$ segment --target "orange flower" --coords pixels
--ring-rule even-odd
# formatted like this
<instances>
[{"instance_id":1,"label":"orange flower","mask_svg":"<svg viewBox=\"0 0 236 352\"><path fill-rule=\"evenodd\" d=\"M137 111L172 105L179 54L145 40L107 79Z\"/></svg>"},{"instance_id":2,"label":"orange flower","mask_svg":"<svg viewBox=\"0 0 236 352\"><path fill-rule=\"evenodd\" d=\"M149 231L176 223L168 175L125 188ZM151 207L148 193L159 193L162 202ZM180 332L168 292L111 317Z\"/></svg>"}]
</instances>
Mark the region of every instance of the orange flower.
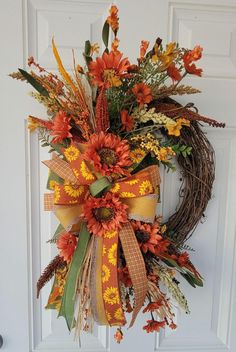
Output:
<instances>
[{"instance_id":1,"label":"orange flower","mask_svg":"<svg viewBox=\"0 0 236 352\"><path fill-rule=\"evenodd\" d=\"M108 88L111 87L118 87L122 84L121 79L123 77L127 74L127 70L130 64L127 58L122 58L123 54L118 51L112 51L109 53L103 52L102 58L97 56L96 61L92 61L89 65L89 74L92 78L92 83L100 87L104 85Z\"/></svg>"},{"instance_id":2,"label":"orange flower","mask_svg":"<svg viewBox=\"0 0 236 352\"><path fill-rule=\"evenodd\" d=\"M76 249L77 239L75 236L70 233L66 232L63 232L59 237L57 241L57 247L60 251L60 255L65 261L70 262L74 253L75 249Z\"/></svg>"},{"instance_id":3,"label":"orange flower","mask_svg":"<svg viewBox=\"0 0 236 352\"><path fill-rule=\"evenodd\" d=\"M175 65L176 64L172 63L168 66L167 71L167 73L170 78L174 81L178 81L181 80L182 77L179 71Z\"/></svg>"},{"instance_id":4,"label":"orange flower","mask_svg":"<svg viewBox=\"0 0 236 352\"><path fill-rule=\"evenodd\" d=\"M109 17L108 15L107 22L112 29L115 34L116 34L119 28L119 23L118 12L118 8L114 5L112 5L109 11L110 15Z\"/></svg>"},{"instance_id":5,"label":"orange flower","mask_svg":"<svg viewBox=\"0 0 236 352\"><path fill-rule=\"evenodd\" d=\"M131 224L135 233L137 239L139 243L139 245L141 249L144 253L147 253L147 251L150 251L155 254L155 248L158 243L158 242L162 240L162 236L159 234L160 230L160 227L158 223L153 224L153 225L145 223L141 223L140 221L132 221Z\"/></svg>"},{"instance_id":6,"label":"orange flower","mask_svg":"<svg viewBox=\"0 0 236 352\"><path fill-rule=\"evenodd\" d=\"M170 244L170 241L166 239L164 241L164 239L160 241L159 241L156 247L155 248L155 254L158 256L164 256L162 255L168 252L168 248Z\"/></svg>"},{"instance_id":7,"label":"orange flower","mask_svg":"<svg viewBox=\"0 0 236 352\"><path fill-rule=\"evenodd\" d=\"M177 259L178 264L181 266L185 266L185 264L187 264L189 260L189 254L186 252L182 252L184 253L181 253L179 257Z\"/></svg>"},{"instance_id":8,"label":"orange flower","mask_svg":"<svg viewBox=\"0 0 236 352\"><path fill-rule=\"evenodd\" d=\"M144 83L138 83L133 87L132 91L136 97L136 99L140 106L141 107L145 104L146 104L152 101L153 98L152 95L150 87L148 86Z\"/></svg>"},{"instance_id":9,"label":"orange flower","mask_svg":"<svg viewBox=\"0 0 236 352\"><path fill-rule=\"evenodd\" d=\"M202 53L203 49L199 46L197 46L192 50L186 51L183 57L184 66L187 73L192 74L199 76L203 75L202 74L202 69L198 68L196 68L196 66L193 62L198 60L202 57Z\"/></svg>"},{"instance_id":10,"label":"orange flower","mask_svg":"<svg viewBox=\"0 0 236 352\"><path fill-rule=\"evenodd\" d=\"M146 53L147 49L149 45L149 41L142 40L141 42L140 49L140 59L143 59Z\"/></svg>"},{"instance_id":11,"label":"orange flower","mask_svg":"<svg viewBox=\"0 0 236 352\"><path fill-rule=\"evenodd\" d=\"M132 130L134 126L134 122L133 118L129 115L127 110L122 110L121 113L121 118L122 126L121 131L127 131L127 132Z\"/></svg>"},{"instance_id":12,"label":"orange flower","mask_svg":"<svg viewBox=\"0 0 236 352\"><path fill-rule=\"evenodd\" d=\"M126 140L122 140L117 136L113 134L101 132L98 134L94 134L90 137L85 154L85 158L89 161L93 163L95 170L99 172L104 176L108 176L113 174L124 175L129 175L129 171L125 168L131 165L131 161L129 155L129 145Z\"/></svg>"},{"instance_id":13,"label":"orange flower","mask_svg":"<svg viewBox=\"0 0 236 352\"><path fill-rule=\"evenodd\" d=\"M151 320L147 320L147 325L143 327L144 331L145 329L147 333L153 332L155 331L160 332L160 328L164 328L166 323L164 322L166 321L157 322L159 321Z\"/></svg>"},{"instance_id":14,"label":"orange flower","mask_svg":"<svg viewBox=\"0 0 236 352\"><path fill-rule=\"evenodd\" d=\"M114 40L112 42L111 49L112 51L117 53L118 52L120 51L118 49L120 40L118 38L114 38Z\"/></svg>"},{"instance_id":15,"label":"orange flower","mask_svg":"<svg viewBox=\"0 0 236 352\"><path fill-rule=\"evenodd\" d=\"M123 334L120 328L117 328L117 330L114 336L115 339L117 343L120 343L123 338Z\"/></svg>"},{"instance_id":16,"label":"orange flower","mask_svg":"<svg viewBox=\"0 0 236 352\"><path fill-rule=\"evenodd\" d=\"M120 229L123 223L127 222L127 211L128 206L122 203L117 196L109 192L100 198L89 197L86 202L84 206L83 217L86 219L88 228L90 232L97 236L102 236L106 232Z\"/></svg>"},{"instance_id":17,"label":"orange flower","mask_svg":"<svg viewBox=\"0 0 236 352\"><path fill-rule=\"evenodd\" d=\"M71 127L69 123L70 121L70 117L68 117L64 111L59 111L56 115L53 120L52 130L51 135L54 136L53 143L57 143L62 141L65 138L71 138L72 136L72 134L70 132Z\"/></svg>"},{"instance_id":18,"label":"orange flower","mask_svg":"<svg viewBox=\"0 0 236 352\"><path fill-rule=\"evenodd\" d=\"M150 312L152 312L160 308L163 304L162 305L162 301L161 299L159 300L158 301L149 303L145 309L144 308L143 313Z\"/></svg>"},{"instance_id":19,"label":"orange flower","mask_svg":"<svg viewBox=\"0 0 236 352\"><path fill-rule=\"evenodd\" d=\"M169 325L169 327L173 330L175 330L177 327L177 325L173 322L172 321Z\"/></svg>"}]
</instances>

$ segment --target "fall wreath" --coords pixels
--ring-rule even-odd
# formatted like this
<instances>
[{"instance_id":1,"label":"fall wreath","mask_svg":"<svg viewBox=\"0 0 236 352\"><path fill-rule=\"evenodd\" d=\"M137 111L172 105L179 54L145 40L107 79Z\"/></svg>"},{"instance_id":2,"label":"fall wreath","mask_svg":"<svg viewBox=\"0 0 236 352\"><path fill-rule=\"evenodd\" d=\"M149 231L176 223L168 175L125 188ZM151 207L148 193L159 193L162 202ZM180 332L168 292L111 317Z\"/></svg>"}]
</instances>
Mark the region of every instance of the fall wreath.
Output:
<instances>
[{"instance_id":1,"label":"fall wreath","mask_svg":"<svg viewBox=\"0 0 236 352\"><path fill-rule=\"evenodd\" d=\"M159 37L151 47L148 41L141 41L139 57L136 64L131 64L119 50L119 40L117 36L119 26L118 9L113 4L102 31L104 50L100 57L98 44L86 40L84 52L85 67L78 65L73 51L73 73L65 70L54 40L52 40L53 52L60 74L49 72L30 57L27 64L31 67L30 73L22 69L9 76L27 82L34 87L33 97L47 108L48 121L31 115L28 119L28 127L31 132L37 130L43 147L49 147L50 159L42 162L50 169L44 201L45 210L53 211L60 223L49 242L57 246L59 253L47 266L38 281L37 286L38 293L49 280L54 279L46 308L56 309L65 319L69 330L74 329L77 335L81 330L92 331L93 320L102 325L117 326L115 338L119 343L123 337L122 326L126 325L127 313L132 313L129 326L133 325L140 310L151 315L143 329L147 332L157 331L168 326L172 329L176 329L175 318L172 308L173 301L187 313L189 312L187 301L180 288L180 283L176 278L177 272L194 287L203 285L203 280L190 259L186 242L202 218L211 195L215 172L214 151L201 127L203 123L215 127L225 127L222 123L200 115L192 102L183 107L172 98L179 95L200 93L194 88L181 83L186 75L202 76L202 69L195 65L202 55L202 47L196 46L191 50L179 47L177 43L171 42L164 47ZM182 178L182 185L179 193L180 203L175 213L165 223L156 212L156 204L161 201L159 167L174 171L173 159L177 160ZM167 288L167 295L162 290L162 284Z\"/></svg>"}]
</instances>

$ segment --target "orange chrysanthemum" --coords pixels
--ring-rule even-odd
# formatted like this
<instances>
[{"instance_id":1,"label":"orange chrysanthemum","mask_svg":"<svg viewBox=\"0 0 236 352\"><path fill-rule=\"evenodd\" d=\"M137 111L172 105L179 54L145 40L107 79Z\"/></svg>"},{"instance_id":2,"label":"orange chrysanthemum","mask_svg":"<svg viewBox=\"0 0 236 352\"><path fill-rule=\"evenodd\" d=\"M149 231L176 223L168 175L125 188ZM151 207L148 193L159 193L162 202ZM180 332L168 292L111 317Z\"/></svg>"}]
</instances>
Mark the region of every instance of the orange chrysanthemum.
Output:
<instances>
[{"instance_id":1,"label":"orange chrysanthemum","mask_svg":"<svg viewBox=\"0 0 236 352\"><path fill-rule=\"evenodd\" d=\"M141 223L140 221L132 221L132 226L141 249L144 253L147 253L147 251L150 251L155 254L155 248L158 244L158 242L162 241L163 238L160 234L160 227L158 223L156 223L153 225L145 223Z\"/></svg>"},{"instance_id":2,"label":"orange chrysanthemum","mask_svg":"<svg viewBox=\"0 0 236 352\"><path fill-rule=\"evenodd\" d=\"M127 58L122 58L123 54L118 51L112 51L109 53L103 52L102 58L97 56L96 61L92 61L89 66L89 73L92 78L92 83L100 87L104 85L108 88L111 87L119 87L122 83L121 78L127 74L127 70L130 64Z\"/></svg>"},{"instance_id":3,"label":"orange chrysanthemum","mask_svg":"<svg viewBox=\"0 0 236 352\"><path fill-rule=\"evenodd\" d=\"M151 102L153 98L152 95L150 87L148 86L144 83L139 83L135 85L134 86L132 90L132 91L136 97L136 99L140 106L144 106L143 105Z\"/></svg>"},{"instance_id":4,"label":"orange chrysanthemum","mask_svg":"<svg viewBox=\"0 0 236 352\"><path fill-rule=\"evenodd\" d=\"M129 145L126 140L122 140L117 136L113 134L100 132L99 134L95 134L90 137L85 154L85 158L89 161L93 163L95 170L99 172L104 176L109 176L113 174L124 175L129 175L129 171L125 168L131 165L131 161L129 155Z\"/></svg>"},{"instance_id":5,"label":"orange chrysanthemum","mask_svg":"<svg viewBox=\"0 0 236 352\"><path fill-rule=\"evenodd\" d=\"M51 135L54 136L53 143L57 143L62 141L65 138L71 138L72 136L72 134L70 132L71 127L69 123L70 121L70 117L68 117L64 111L59 111L56 115L53 120L52 130Z\"/></svg>"},{"instance_id":6,"label":"orange chrysanthemum","mask_svg":"<svg viewBox=\"0 0 236 352\"><path fill-rule=\"evenodd\" d=\"M127 110L122 110L120 114L121 115L121 119L122 125L121 131L127 131L127 132L132 130L134 127L134 120L129 114Z\"/></svg>"},{"instance_id":7,"label":"orange chrysanthemum","mask_svg":"<svg viewBox=\"0 0 236 352\"><path fill-rule=\"evenodd\" d=\"M118 33L117 32L119 28L119 23L118 12L118 8L114 5L112 5L109 11L110 15L107 19L107 23L109 24L112 29L114 33Z\"/></svg>"},{"instance_id":8,"label":"orange chrysanthemum","mask_svg":"<svg viewBox=\"0 0 236 352\"><path fill-rule=\"evenodd\" d=\"M57 241L57 247L60 251L60 255L65 261L70 262L74 253L75 249L76 249L77 239L75 236L70 233L66 232L63 232L59 237Z\"/></svg>"},{"instance_id":9,"label":"orange chrysanthemum","mask_svg":"<svg viewBox=\"0 0 236 352\"><path fill-rule=\"evenodd\" d=\"M152 302L147 305L145 309L144 307L143 313L150 312L152 312L160 308L163 304L162 299L159 300L155 302Z\"/></svg>"},{"instance_id":10,"label":"orange chrysanthemum","mask_svg":"<svg viewBox=\"0 0 236 352\"><path fill-rule=\"evenodd\" d=\"M192 74L199 76L203 75L202 74L202 69L196 67L196 66L193 62L198 60L202 57L202 53L203 49L199 46L197 46L192 50L186 51L183 57L184 66L187 73Z\"/></svg>"},{"instance_id":11,"label":"orange chrysanthemum","mask_svg":"<svg viewBox=\"0 0 236 352\"><path fill-rule=\"evenodd\" d=\"M147 325L142 328L148 333L156 331L156 332L160 332L160 328L164 328L166 323L164 322L166 321L160 321L160 322L153 320L147 320Z\"/></svg>"},{"instance_id":12,"label":"orange chrysanthemum","mask_svg":"<svg viewBox=\"0 0 236 352\"><path fill-rule=\"evenodd\" d=\"M88 197L84 206L83 217L86 219L88 228L90 232L97 236L103 236L105 232L121 229L123 223L127 222L127 211L128 206L122 203L117 196L109 192L101 198Z\"/></svg>"}]
</instances>

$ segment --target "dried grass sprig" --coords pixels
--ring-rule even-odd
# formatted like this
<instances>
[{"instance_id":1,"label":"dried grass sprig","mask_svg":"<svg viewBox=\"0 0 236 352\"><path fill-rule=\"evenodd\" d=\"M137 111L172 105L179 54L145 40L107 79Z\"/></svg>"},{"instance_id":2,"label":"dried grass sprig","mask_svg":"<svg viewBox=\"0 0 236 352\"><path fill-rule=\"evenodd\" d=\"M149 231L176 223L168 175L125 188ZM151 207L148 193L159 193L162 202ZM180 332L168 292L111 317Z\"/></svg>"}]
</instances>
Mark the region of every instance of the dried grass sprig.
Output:
<instances>
[{"instance_id":1,"label":"dried grass sprig","mask_svg":"<svg viewBox=\"0 0 236 352\"><path fill-rule=\"evenodd\" d=\"M7 76L9 76L14 79L20 80L21 81L25 81L27 82L25 77L22 75L20 71L16 72L12 72L12 73Z\"/></svg>"},{"instance_id":2,"label":"dried grass sprig","mask_svg":"<svg viewBox=\"0 0 236 352\"><path fill-rule=\"evenodd\" d=\"M170 96L177 95L183 95L188 94L186 95L200 93L201 91L197 89L190 86L182 85L177 86L175 85L165 86L165 85L161 87L159 87L155 90L154 88L153 94L155 98L155 99L159 99Z\"/></svg>"},{"instance_id":3,"label":"dried grass sprig","mask_svg":"<svg viewBox=\"0 0 236 352\"><path fill-rule=\"evenodd\" d=\"M48 265L44 270L41 275L37 282L37 299L39 296L39 294L41 290L45 285L48 281L49 282L54 275L57 269L63 267L65 264L63 258L58 255L48 264Z\"/></svg>"}]
</instances>

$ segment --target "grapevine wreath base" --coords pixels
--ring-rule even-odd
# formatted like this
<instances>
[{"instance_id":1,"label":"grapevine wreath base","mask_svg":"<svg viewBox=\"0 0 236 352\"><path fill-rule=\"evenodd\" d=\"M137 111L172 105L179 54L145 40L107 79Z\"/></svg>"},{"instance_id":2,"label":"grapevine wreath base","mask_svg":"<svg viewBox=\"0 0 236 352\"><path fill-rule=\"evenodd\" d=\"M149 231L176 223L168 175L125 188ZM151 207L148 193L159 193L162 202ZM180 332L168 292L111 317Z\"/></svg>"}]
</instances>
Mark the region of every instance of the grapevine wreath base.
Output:
<instances>
[{"instance_id":1,"label":"grapevine wreath base","mask_svg":"<svg viewBox=\"0 0 236 352\"><path fill-rule=\"evenodd\" d=\"M103 52L99 54L99 45L86 40L84 52L85 68L76 63L75 53L73 51L73 69L71 74L64 67L54 40L51 45L60 74L49 72L30 57L27 64L31 67L30 72L20 69L9 76L28 83L36 90L30 94L47 108L48 120L29 115L28 126L31 132L37 130L43 147L47 147L51 157L42 163L50 169L44 201L45 210L53 211L59 222L58 226L49 243L56 244L59 253L44 270L37 283L37 296L48 281L54 279L46 308L55 309L65 318L69 330L74 329L76 336L82 331L92 331L94 321L101 325L116 326L115 339L119 344L123 337L122 329L131 313L129 326L133 326L139 311L151 315L143 329L149 333L167 327L176 329L173 305L178 306L189 313L187 300L181 290L176 274L194 287L203 285L203 279L191 261L186 243L203 216L211 195L215 172L214 151L201 127L203 123L215 127L224 127L224 124L200 115L192 103L183 106L171 98L178 95L199 93L198 89L180 83L186 75L202 76L202 70L195 65L202 55L202 47L196 46L191 50L179 47L177 43L171 42L164 47L159 37L151 47L148 41L142 40L137 63L133 64L120 52L117 34L119 27L118 8L113 5L103 28L102 37L104 45ZM156 207L161 198L159 168L175 171L174 159L178 165L181 173L182 183L179 193L180 202L175 213L165 222L158 216ZM164 284L165 292L161 291Z\"/></svg>"}]
</instances>

